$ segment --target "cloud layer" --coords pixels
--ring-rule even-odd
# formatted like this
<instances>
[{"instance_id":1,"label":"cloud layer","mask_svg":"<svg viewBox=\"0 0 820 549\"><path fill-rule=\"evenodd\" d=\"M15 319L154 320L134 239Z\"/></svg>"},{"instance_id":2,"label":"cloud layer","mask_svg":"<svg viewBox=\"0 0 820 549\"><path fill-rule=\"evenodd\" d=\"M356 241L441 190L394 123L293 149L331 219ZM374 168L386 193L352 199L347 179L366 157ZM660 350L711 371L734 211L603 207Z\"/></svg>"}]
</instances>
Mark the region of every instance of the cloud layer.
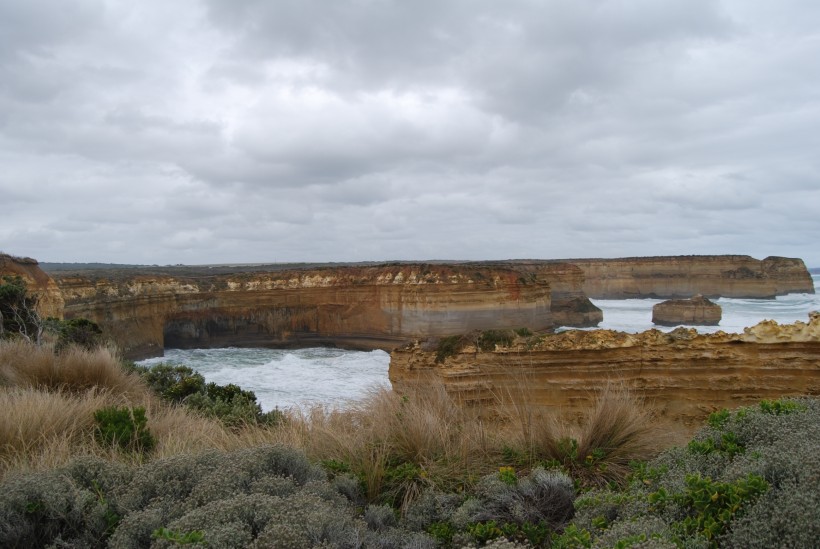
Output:
<instances>
[{"instance_id":1,"label":"cloud layer","mask_svg":"<svg viewBox=\"0 0 820 549\"><path fill-rule=\"evenodd\" d=\"M132 3L109 0L33 0L0 3L0 136L1 250L46 261L100 261L138 263L534 258L713 253L799 256L820 267L820 131L820 8L815 2L746 0L593 0L565 1L369 0L190 0Z\"/></svg>"}]
</instances>

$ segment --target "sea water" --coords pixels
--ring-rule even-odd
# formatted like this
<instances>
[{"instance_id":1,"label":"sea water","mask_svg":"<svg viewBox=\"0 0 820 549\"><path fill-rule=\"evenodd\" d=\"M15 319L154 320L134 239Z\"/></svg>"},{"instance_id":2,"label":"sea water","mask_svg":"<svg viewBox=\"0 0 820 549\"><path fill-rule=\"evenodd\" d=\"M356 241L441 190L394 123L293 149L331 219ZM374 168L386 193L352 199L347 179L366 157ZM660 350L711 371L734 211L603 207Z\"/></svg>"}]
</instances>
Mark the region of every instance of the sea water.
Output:
<instances>
[{"instance_id":1,"label":"sea water","mask_svg":"<svg viewBox=\"0 0 820 549\"><path fill-rule=\"evenodd\" d=\"M222 348L218 349L166 349L165 356L141 361L144 366L164 362L189 366L203 375L206 381L221 384L232 383L255 393L264 410L319 404L340 406L363 397L371 388L389 385L387 374L390 356L382 351L361 352L329 348L314 348L295 350L285 350L250 348ZM738 332L763 320L770 319L781 323L806 322L810 311L820 310L820 294L791 294L768 300L758 300L722 298L715 300L722 308L722 319L718 327L697 327L699 332L709 333L717 331ZM625 300L592 300L604 312L604 320L598 327L635 333L653 328L669 331L675 328L654 326L651 321L652 307L662 300L652 299L629 299ZM820 275L814 275L813 280L817 289Z\"/></svg>"}]
</instances>

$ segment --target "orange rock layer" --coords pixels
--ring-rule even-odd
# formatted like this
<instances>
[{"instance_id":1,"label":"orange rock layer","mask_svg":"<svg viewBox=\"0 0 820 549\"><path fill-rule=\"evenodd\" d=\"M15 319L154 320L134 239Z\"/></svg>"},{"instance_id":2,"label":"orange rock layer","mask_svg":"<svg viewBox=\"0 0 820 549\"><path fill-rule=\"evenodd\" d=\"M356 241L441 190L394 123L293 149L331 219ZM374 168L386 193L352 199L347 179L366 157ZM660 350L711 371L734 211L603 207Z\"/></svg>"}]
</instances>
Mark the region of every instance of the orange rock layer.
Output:
<instances>
[{"instance_id":1,"label":"orange rock layer","mask_svg":"<svg viewBox=\"0 0 820 549\"><path fill-rule=\"evenodd\" d=\"M815 293L811 276L802 260L797 258L769 257L763 260L741 255L717 255L713 256L676 256L609 259L583 259L561 260L577 265L585 273L584 291L590 298L607 299L642 298L670 298L689 297L699 294L709 297L758 298L769 298L790 293Z\"/></svg>"},{"instance_id":2,"label":"orange rock layer","mask_svg":"<svg viewBox=\"0 0 820 549\"><path fill-rule=\"evenodd\" d=\"M695 330L680 328L668 334L653 329L636 335L607 330L567 332L518 340L515 345L485 353L471 345L440 363L436 363L436 350L423 342L396 349L391 354L389 377L396 390L436 381L442 382L447 391L468 405L481 406L491 414L505 397L525 398L528 403L551 410L560 417L573 419L589 408L597 392L612 382L631 388L657 410L660 416L687 429L697 426L711 411L755 403L760 400L791 395L820 395L820 314L813 313L809 322L782 326L770 321L763 322L741 334L698 334Z\"/></svg>"},{"instance_id":3,"label":"orange rock layer","mask_svg":"<svg viewBox=\"0 0 820 549\"><path fill-rule=\"evenodd\" d=\"M549 284L536 276L509 269L438 265L396 265L372 267L351 267L188 276L149 275L138 269L103 275L90 270L81 275L54 273L65 300L65 318L82 317L98 322L129 358L161 355L164 347L284 346L336 345L350 348L389 349L417 338L455 334L470 330L503 327L527 327L535 331L552 328Z\"/></svg>"}]
</instances>

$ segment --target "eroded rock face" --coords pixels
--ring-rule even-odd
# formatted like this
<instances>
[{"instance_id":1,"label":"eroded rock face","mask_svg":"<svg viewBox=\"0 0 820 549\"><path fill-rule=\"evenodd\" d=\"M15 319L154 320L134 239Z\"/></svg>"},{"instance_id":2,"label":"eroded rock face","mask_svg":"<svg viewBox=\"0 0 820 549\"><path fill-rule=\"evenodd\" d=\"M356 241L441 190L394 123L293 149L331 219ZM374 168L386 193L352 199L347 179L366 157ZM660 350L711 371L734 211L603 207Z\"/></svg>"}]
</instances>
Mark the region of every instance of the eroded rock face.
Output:
<instances>
[{"instance_id":1,"label":"eroded rock face","mask_svg":"<svg viewBox=\"0 0 820 549\"><path fill-rule=\"evenodd\" d=\"M551 311L553 320L556 326L579 327L595 327L603 320L603 312L590 301L584 290L585 275L582 269L571 263L559 261L517 260L509 261L476 262L475 265L496 266L505 267L532 274L548 283L551 289Z\"/></svg>"},{"instance_id":2,"label":"eroded rock face","mask_svg":"<svg viewBox=\"0 0 820 549\"><path fill-rule=\"evenodd\" d=\"M389 349L416 338L449 335L477 329L527 327L535 331L552 328L549 284L533 275L509 269L438 265L396 265L357 267L185 276L149 275L137 269L105 275L89 271L83 275L54 273L64 296L66 318L83 317L97 322L129 358L161 355L164 347L279 346L338 345L350 348Z\"/></svg>"},{"instance_id":3,"label":"eroded rock face","mask_svg":"<svg viewBox=\"0 0 820 549\"><path fill-rule=\"evenodd\" d=\"M61 292L51 277L41 269L37 261L30 258L20 258L0 253L0 277L7 276L19 276L26 282L29 293L38 295L37 312L43 318L53 317L62 319L64 303Z\"/></svg>"},{"instance_id":4,"label":"eroded rock face","mask_svg":"<svg viewBox=\"0 0 820 549\"><path fill-rule=\"evenodd\" d=\"M722 308L700 294L689 299L675 300L669 300L653 305L652 323L663 326L696 325L715 326L719 324L722 314Z\"/></svg>"},{"instance_id":5,"label":"eroded rock face","mask_svg":"<svg viewBox=\"0 0 820 549\"><path fill-rule=\"evenodd\" d=\"M657 409L662 418L688 429L696 428L711 411L755 403L760 400L792 395L820 395L820 315L814 312L809 321L784 326L768 320L739 334L698 334L696 330L681 328L665 333L655 330L632 334L608 330L572 331L520 340L511 347L487 352L468 346L437 364L435 346L424 342L394 350L391 354L389 377L395 389L440 381L448 392L467 404L492 412L500 396L508 395L549 410L561 417L573 419L589 408L596 393L609 383L624 384Z\"/></svg>"},{"instance_id":6,"label":"eroded rock face","mask_svg":"<svg viewBox=\"0 0 820 549\"><path fill-rule=\"evenodd\" d=\"M676 256L611 259L581 259L563 260L579 266L585 273L584 291L592 299L656 298L684 298L698 294L711 297L756 298L769 298L790 293L814 293L814 286L810 275L802 260L797 258L769 257L761 261L745 255L723 255L719 256Z\"/></svg>"}]
</instances>

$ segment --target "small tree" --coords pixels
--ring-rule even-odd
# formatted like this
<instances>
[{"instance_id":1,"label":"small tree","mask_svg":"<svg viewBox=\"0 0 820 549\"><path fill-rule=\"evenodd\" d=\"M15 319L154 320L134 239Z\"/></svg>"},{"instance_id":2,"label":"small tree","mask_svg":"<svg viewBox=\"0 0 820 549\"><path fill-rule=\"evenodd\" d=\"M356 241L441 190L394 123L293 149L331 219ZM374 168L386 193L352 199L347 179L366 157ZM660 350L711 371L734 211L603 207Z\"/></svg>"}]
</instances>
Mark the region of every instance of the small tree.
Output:
<instances>
[{"instance_id":1,"label":"small tree","mask_svg":"<svg viewBox=\"0 0 820 549\"><path fill-rule=\"evenodd\" d=\"M29 341L39 343L43 330L43 324L36 310L37 296L29 294L24 280L19 276L4 276L0 282L0 338L22 337Z\"/></svg>"}]
</instances>

